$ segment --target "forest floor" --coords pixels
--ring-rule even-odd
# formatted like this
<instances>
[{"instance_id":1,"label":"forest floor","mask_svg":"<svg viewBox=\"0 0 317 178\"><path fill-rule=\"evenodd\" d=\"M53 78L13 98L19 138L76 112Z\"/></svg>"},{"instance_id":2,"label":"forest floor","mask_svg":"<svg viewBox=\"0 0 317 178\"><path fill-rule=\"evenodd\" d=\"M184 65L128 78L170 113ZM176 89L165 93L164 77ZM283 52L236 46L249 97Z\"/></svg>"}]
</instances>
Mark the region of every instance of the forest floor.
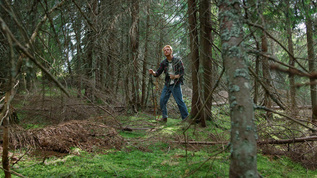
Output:
<instances>
[{"instance_id":1,"label":"forest floor","mask_svg":"<svg viewBox=\"0 0 317 178\"><path fill-rule=\"evenodd\" d=\"M11 170L27 177L228 177L230 164L230 151L226 145L230 137L230 120L228 116L224 116L216 122L222 127L217 127L209 120L207 129L195 124L190 126L187 122L181 123L180 119L169 119L167 123L156 122L153 115L145 112L136 114L121 114L115 113L109 114L101 113L93 109L92 105L83 105L79 103L75 104L74 99L68 100L64 105L68 107L67 115L63 115L62 120L51 120L63 112L55 110L58 102L52 98L48 98L40 104L36 101L20 105L18 111L20 118L20 124L12 126L10 134L10 146ZM264 177L317 177L317 170L310 170L298 163L294 162L285 155L268 155L263 153L260 147L257 160L259 173ZM74 112L73 116L83 116L87 110L96 115L83 120L70 118L69 113ZM189 141L209 142L213 141L219 143L214 145L198 144L181 144L185 137ZM0 177L4 177L2 171Z\"/></svg>"}]
</instances>

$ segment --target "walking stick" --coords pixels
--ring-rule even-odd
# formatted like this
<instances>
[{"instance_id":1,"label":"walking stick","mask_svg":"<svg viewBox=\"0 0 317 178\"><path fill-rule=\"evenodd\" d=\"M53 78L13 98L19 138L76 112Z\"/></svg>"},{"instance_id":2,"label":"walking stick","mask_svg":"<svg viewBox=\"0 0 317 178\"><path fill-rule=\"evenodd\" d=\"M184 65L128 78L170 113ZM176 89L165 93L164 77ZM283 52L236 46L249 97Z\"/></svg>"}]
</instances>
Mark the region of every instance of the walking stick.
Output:
<instances>
[{"instance_id":1,"label":"walking stick","mask_svg":"<svg viewBox=\"0 0 317 178\"><path fill-rule=\"evenodd\" d=\"M154 109L154 117L156 121L156 105L154 93L153 89L154 91L153 87L154 87L152 75L150 73L150 81L152 94L152 98Z\"/></svg>"}]
</instances>

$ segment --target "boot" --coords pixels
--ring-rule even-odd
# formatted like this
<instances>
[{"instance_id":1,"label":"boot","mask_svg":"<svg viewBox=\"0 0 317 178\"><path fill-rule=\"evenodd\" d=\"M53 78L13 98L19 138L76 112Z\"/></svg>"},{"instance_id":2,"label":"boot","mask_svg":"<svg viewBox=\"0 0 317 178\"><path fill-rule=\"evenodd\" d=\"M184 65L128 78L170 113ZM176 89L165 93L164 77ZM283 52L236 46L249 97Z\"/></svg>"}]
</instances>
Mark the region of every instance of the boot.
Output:
<instances>
[{"instance_id":1,"label":"boot","mask_svg":"<svg viewBox=\"0 0 317 178\"><path fill-rule=\"evenodd\" d=\"M156 121L163 122L167 122L167 118L159 118L161 119L156 119Z\"/></svg>"}]
</instances>

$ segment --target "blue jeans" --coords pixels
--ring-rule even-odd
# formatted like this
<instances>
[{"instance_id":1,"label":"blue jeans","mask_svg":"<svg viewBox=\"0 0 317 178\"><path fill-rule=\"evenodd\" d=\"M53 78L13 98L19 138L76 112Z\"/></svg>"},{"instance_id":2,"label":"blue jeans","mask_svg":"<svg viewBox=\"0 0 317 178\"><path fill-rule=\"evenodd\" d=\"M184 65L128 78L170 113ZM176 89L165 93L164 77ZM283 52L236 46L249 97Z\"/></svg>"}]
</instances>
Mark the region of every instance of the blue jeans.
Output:
<instances>
[{"instance_id":1,"label":"blue jeans","mask_svg":"<svg viewBox=\"0 0 317 178\"><path fill-rule=\"evenodd\" d=\"M163 91L162 91L160 99L160 107L162 111L162 116L163 118L167 118L168 117L167 112L167 103L169 99L171 94L173 94L173 96L178 106L181 116L183 120L189 115L188 112L187 108L183 100L182 92L181 87L179 82L178 84L174 85L170 85L168 86L164 85Z\"/></svg>"}]
</instances>

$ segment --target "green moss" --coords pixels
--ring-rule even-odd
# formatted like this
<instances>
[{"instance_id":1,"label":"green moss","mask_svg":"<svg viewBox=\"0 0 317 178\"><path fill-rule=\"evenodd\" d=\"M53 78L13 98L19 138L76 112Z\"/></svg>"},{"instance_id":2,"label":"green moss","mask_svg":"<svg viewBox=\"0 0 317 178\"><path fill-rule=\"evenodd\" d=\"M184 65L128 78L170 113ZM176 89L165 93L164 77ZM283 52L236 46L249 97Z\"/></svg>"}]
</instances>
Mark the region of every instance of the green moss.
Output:
<instances>
[{"instance_id":1,"label":"green moss","mask_svg":"<svg viewBox=\"0 0 317 178\"><path fill-rule=\"evenodd\" d=\"M230 108L233 108L238 104L237 101L232 101L230 105Z\"/></svg>"},{"instance_id":2,"label":"green moss","mask_svg":"<svg viewBox=\"0 0 317 178\"><path fill-rule=\"evenodd\" d=\"M244 68L240 69L236 69L235 74L234 72L234 77L237 78L238 77L242 77L248 80L250 79L250 77L247 70Z\"/></svg>"},{"instance_id":3,"label":"green moss","mask_svg":"<svg viewBox=\"0 0 317 178\"><path fill-rule=\"evenodd\" d=\"M229 91L230 93L235 92L236 92L240 91L240 87L236 85L232 85L230 86L229 87Z\"/></svg>"},{"instance_id":4,"label":"green moss","mask_svg":"<svg viewBox=\"0 0 317 178\"><path fill-rule=\"evenodd\" d=\"M238 57L236 58L241 58L242 54L243 54L240 47L236 46L233 46L229 48L226 52L227 56L231 58Z\"/></svg>"},{"instance_id":5,"label":"green moss","mask_svg":"<svg viewBox=\"0 0 317 178\"><path fill-rule=\"evenodd\" d=\"M232 101L236 100L236 97L231 95L230 97L230 101Z\"/></svg>"}]
</instances>

